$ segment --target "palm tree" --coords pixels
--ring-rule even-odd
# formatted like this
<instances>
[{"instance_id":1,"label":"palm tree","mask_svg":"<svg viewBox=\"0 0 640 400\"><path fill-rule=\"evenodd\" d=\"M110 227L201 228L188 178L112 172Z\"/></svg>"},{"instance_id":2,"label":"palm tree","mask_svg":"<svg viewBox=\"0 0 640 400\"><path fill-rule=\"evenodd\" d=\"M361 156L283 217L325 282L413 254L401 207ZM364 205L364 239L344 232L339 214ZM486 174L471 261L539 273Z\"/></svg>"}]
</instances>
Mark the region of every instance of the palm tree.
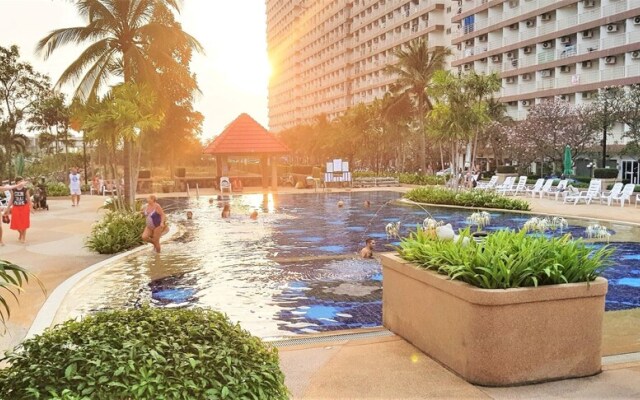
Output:
<instances>
[{"instance_id":1,"label":"palm tree","mask_svg":"<svg viewBox=\"0 0 640 400\"><path fill-rule=\"evenodd\" d=\"M10 295L17 302L17 298L16 294L24 290L23 287L28 283L29 279L35 279L44 293L46 293L45 289L42 283L36 276L19 266L8 261L0 260L0 326L3 330L6 326L6 321L10 316L10 309L9 304L5 295Z\"/></svg>"},{"instance_id":2,"label":"palm tree","mask_svg":"<svg viewBox=\"0 0 640 400\"><path fill-rule=\"evenodd\" d=\"M466 90L470 91L470 95L475 101L475 106L481 109L486 109L488 106L488 101L501 87L501 80L496 72L488 75L482 74L478 74L474 71L464 76L464 83ZM479 134L482 126L478 125L475 130L473 139L470 145L472 145L472 151L470 163L470 166L474 166L477 152Z\"/></svg>"},{"instance_id":3,"label":"palm tree","mask_svg":"<svg viewBox=\"0 0 640 400\"><path fill-rule=\"evenodd\" d=\"M179 25L167 23L165 16L179 11L178 0L75 0L78 15L87 19L87 25L60 29L51 32L37 44L37 50L47 58L60 47L69 44L79 45L90 43L83 53L67 67L58 80L57 86L70 82L77 85L76 95L86 98L92 95L96 95L105 84L115 77L121 79L126 83L135 83L146 84L153 89L160 86L156 67L160 64L177 68L184 68L176 59L174 49L188 47L200 52L202 49L198 41L183 31ZM124 146L125 200L131 203L135 195L132 184L131 163L131 139L125 138Z\"/></svg>"},{"instance_id":4,"label":"palm tree","mask_svg":"<svg viewBox=\"0 0 640 400\"><path fill-rule=\"evenodd\" d=\"M449 49L440 47L430 49L427 40L422 38L416 38L393 53L397 59L397 63L389 66L384 70L387 74L396 76L395 91L399 98L407 96L415 103L415 117L418 121L420 133L419 164L422 170L426 172L426 141L425 122L426 114L433 108L429 96L429 90L432 77L435 72L443 69L447 56L451 54Z\"/></svg>"}]
</instances>

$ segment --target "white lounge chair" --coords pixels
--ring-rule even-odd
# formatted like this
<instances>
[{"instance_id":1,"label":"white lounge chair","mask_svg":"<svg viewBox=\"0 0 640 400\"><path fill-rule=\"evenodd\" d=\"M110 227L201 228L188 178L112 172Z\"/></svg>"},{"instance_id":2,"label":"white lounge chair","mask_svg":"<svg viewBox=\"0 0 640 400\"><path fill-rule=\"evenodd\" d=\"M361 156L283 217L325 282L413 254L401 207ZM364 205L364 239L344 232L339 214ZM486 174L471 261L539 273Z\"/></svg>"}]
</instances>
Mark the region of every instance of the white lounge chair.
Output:
<instances>
[{"instance_id":1,"label":"white lounge chair","mask_svg":"<svg viewBox=\"0 0 640 400\"><path fill-rule=\"evenodd\" d=\"M225 190L229 192L230 193L232 192L231 187L231 183L229 177L224 176L220 178L219 188L221 193L224 193Z\"/></svg>"},{"instance_id":2,"label":"white lounge chair","mask_svg":"<svg viewBox=\"0 0 640 400\"><path fill-rule=\"evenodd\" d=\"M635 184L631 183L630 184L626 184L620 193L616 196L612 196L612 201L616 201L620 202L621 207L624 207L625 202L629 202L629 206L631 203L631 197L633 193L635 188Z\"/></svg>"},{"instance_id":3,"label":"white lounge chair","mask_svg":"<svg viewBox=\"0 0 640 400\"><path fill-rule=\"evenodd\" d=\"M515 181L515 177L506 177L504 182L496 187L496 191L501 194L504 194L509 190L513 189L514 181Z\"/></svg>"},{"instance_id":4,"label":"white lounge chair","mask_svg":"<svg viewBox=\"0 0 640 400\"><path fill-rule=\"evenodd\" d=\"M586 204L590 204L592 200L600 197L601 191L601 180L597 179L592 179L589 185L589 188L585 191L581 191L576 194L571 194L564 197L564 203L571 202L577 205L579 201L583 200Z\"/></svg>"},{"instance_id":5,"label":"white lounge chair","mask_svg":"<svg viewBox=\"0 0 640 400\"><path fill-rule=\"evenodd\" d=\"M623 188L624 184L619 182L614 184L610 192L603 192L600 198L600 203L602 204L605 200L607 201L607 205L611 205L612 201L615 197L619 196Z\"/></svg>"},{"instance_id":6,"label":"white lounge chair","mask_svg":"<svg viewBox=\"0 0 640 400\"><path fill-rule=\"evenodd\" d=\"M494 174L488 182L477 182L477 184L476 189L480 189L484 190L493 189L495 186L498 180L498 176Z\"/></svg>"},{"instance_id":7,"label":"white lounge chair","mask_svg":"<svg viewBox=\"0 0 640 400\"><path fill-rule=\"evenodd\" d=\"M561 180L556 187L550 187L548 191L541 193L541 199L543 194L543 193L549 197L554 196L554 199L557 201L560 194L562 193L566 193L567 188L568 184L568 180L564 179L566 180Z\"/></svg>"},{"instance_id":8,"label":"white lounge chair","mask_svg":"<svg viewBox=\"0 0 640 400\"><path fill-rule=\"evenodd\" d=\"M552 187L554 180L555 179L547 179L544 183L542 187L536 192L532 191L531 194L533 198L535 195L539 195L541 199L545 194L549 192Z\"/></svg>"},{"instance_id":9,"label":"white lounge chair","mask_svg":"<svg viewBox=\"0 0 640 400\"><path fill-rule=\"evenodd\" d=\"M545 182L545 178L541 178L537 180L533 187L526 189L525 192L531 194L532 198L534 195L534 193L539 193L543 186Z\"/></svg>"},{"instance_id":10,"label":"white lounge chair","mask_svg":"<svg viewBox=\"0 0 640 400\"><path fill-rule=\"evenodd\" d=\"M526 188L527 177L525 176L520 176L516 185L516 186L509 190L505 191L505 194L510 194L517 195L520 191L520 193L525 192Z\"/></svg>"}]
</instances>

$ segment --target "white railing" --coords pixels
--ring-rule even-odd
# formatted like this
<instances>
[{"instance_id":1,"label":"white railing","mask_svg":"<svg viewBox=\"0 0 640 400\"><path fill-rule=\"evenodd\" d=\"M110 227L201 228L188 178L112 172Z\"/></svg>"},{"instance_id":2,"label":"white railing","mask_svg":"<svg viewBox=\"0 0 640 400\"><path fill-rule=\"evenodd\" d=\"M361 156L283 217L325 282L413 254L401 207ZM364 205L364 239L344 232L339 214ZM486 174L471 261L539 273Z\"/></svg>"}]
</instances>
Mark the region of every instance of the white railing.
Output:
<instances>
[{"instance_id":1,"label":"white railing","mask_svg":"<svg viewBox=\"0 0 640 400\"><path fill-rule=\"evenodd\" d=\"M576 26L578 22L578 17L574 15L567 18L562 18L557 20L557 29L560 30L568 28L574 26Z\"/></svg>"},{"instance_id":2,"label":"white railing","mask_svg":"<svg viewBox=\"0 0 640 400\"><path fill-rule=\"evenodd\" d=\"M600 75L601 81L604 81L624 78L626 71L624 66L619 66L613 67L607 66L602 70Z\"/></svg>"},{"instance_id":3,"label":"white railing","mask_svg":"<svg viewBox=\"0 0 640 400\"><path fill-rule=\"evenodd\" d=\"M541 64L553 61L555 60L555 53L552 51L544 51L542 52L537 54L538 60L538 64Z\"/></svg>"},{"instance_id":4,"label":"white railing","mask_svg":"<svg viewBox=\"0 0 640 400\"><path fill-rule=\"evenodd\" d=\"M607 35L601 38L601 48L605 49L608 48L616 47L625 45L627 42L627 35L623 34L605 34Z\"/></svg>"},{"instance_id":5,"label":"white railing","mask_svg":"<svg viewBox=\"0 0 640 400\"><path fill-rule=\"evenodd\" d=\"M536 89L539 90L546 90L555 88L555 80L550 78L539 78L536 83Z\"/></svg>"}]
</instances>

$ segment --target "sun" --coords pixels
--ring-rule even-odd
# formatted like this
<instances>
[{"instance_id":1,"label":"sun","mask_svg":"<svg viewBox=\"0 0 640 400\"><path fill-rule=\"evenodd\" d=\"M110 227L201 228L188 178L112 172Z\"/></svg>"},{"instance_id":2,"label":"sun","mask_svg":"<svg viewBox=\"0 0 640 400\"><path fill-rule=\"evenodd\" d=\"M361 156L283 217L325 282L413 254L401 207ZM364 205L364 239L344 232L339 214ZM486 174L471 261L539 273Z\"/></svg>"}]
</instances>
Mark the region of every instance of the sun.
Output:
<instances>
[{"instance_id":1,"label":"sun","mask_svg":"<svg viewBox=\"0 0 640 400\"><path fill-rule=\"evenodd\" d=\"M266 89L272 70L271 66L265 54L256 49L256 52L234 52L233 57L229 59L220 60L217 64L220 72L228 85L232 86L237 89L250 94L256 94L263 93Z\"/></svg>"}]
</instances>

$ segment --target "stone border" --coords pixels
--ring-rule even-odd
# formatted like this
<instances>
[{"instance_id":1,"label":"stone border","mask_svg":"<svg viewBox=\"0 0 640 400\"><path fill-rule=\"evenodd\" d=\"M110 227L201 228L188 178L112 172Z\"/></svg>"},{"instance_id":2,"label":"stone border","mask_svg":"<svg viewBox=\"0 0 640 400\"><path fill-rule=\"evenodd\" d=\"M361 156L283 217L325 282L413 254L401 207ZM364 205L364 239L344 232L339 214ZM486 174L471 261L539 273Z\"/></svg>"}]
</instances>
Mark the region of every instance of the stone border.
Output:
<instances>
[{"instance_id":1,"label":"stone border","mask_svg":"<svg viewBox=\"0 0 640 400\"><path fill-rule=\"evenodd\" d=\"M416 202L403 197L397 200L398 202L412 205L459 209L468 210L479 210L491 212L514 213L518 214L533 215L553 216L586 221L590 221L594 220L599 221L626 225L640 227L640 223L595 217L577 216L558 213L549 213L532 211L512 210L495 208L477 207L472 207L452 205L427 203Z\"/></svg>"},{"instance_id":2,"label":"stone border","mask_svg":"<svg viewBox=\"0 0 640 400\"><path fill-rule=\"evenodd\" d=\"M76 286L80 281L92 274L108 266L113 265L114 262L122 260L132 255L149 248L144 244L122 253L117 254L114 256L87 267L68 278L56 287L46 299L38 312L23 341L43 333L48 328L50 328L55 318L56 314L70 290ZM169 232L161 238L161 244L175 237L178 232L177 224L171 224Z\"/></svg>"}]
</instances>

